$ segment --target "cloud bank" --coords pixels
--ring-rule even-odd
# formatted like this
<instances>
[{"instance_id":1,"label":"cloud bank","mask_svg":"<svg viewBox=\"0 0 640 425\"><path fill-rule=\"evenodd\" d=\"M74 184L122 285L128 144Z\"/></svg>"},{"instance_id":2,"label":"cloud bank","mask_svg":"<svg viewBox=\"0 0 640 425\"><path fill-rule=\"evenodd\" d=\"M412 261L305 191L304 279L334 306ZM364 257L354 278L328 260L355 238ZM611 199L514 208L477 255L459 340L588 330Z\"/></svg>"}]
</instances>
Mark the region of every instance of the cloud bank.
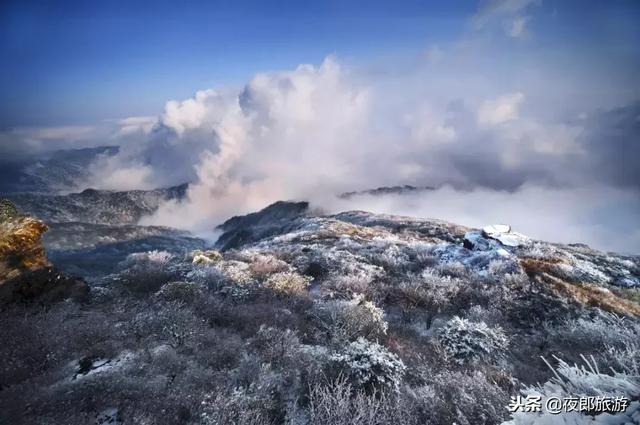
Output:
<instances>
[{"instance_id":1,"label":"cloud bank","mask_svg":"<svg viewBox=\"0 0 640 425\"><path fill-rule=\"evenodd\" d=\"M318 66L302 65L292 70L256 74L240 91L229 88L201 90L190 99L167 102L163 113L156 118L134 118L121 121L115 134L122 143L119 155L102 159L93 166L93 178L85 185L109 189L151 188L191 181L186 202L169 202L143 223L175 226L206 232L230 216L257 210L279 199L307 199L331 211L354 208L438 218L478 226L491 222L509 222L535 237L566 242L587 242L609 249L640 252L640 234L620 230L621 222L631 227L640 209L637 196L640 183L636 159L640 153L637 142L640 102L618 108L600 109L595 105L549 105L538 96L547 76L522 84L504 84L501 71L486 71L483 81L469 81L468 72L452 87L449 72L466 55L454 49L443 53L435 66L430 59L411 68L401 66L384 73L342 64L330 56ZM441 189L415 198L399 197L381 200L358 197L348 203L336 199L336 193L396 184L432 185ZM578 85L564 90L581 90Z\"/></svg>"},{"instance_id":2,"label":"cloud bank","mask_svg":"<svg viewBox=\"0 0 640 425\"><path fill-rule=\"evenodd\" d=\"M101 158L91 166L92 175L78 187L126 190L155 188L190 182L186 201L165 203L155 215L144 219L144 224L162 224L206 233L232 215L255 211L277 200L307 199L330 211L356 208L444 219L474 226L507 221L531 236L565 242L586 242L602 248L640 253L640 242L636 222L640 212L640 176L637 160L640 155L640 103L627 88L638 81L624 72L615 80L610 67L581 66L594 59L574 54L569 64L562 56L533 51L504 60L500 47L474 37L447 44L433 45L417 56L397 56L382 63L348 64L330 56L318 65L300 65L294 69L255 74L244 86L206 89L185 100L170 100L156 117L131 117L88 128L29 129L0 134L5 140L22 140L42 148L53 141L76 146L85 142L120 145L119 154ZM489 2L482 5L472 20L480 30L493 22L501 23L524 16L537 2L525 1ZM435 186L438 190L412 197L336 199L338 193L400 184Z\"/></svg>"}]
</instances>

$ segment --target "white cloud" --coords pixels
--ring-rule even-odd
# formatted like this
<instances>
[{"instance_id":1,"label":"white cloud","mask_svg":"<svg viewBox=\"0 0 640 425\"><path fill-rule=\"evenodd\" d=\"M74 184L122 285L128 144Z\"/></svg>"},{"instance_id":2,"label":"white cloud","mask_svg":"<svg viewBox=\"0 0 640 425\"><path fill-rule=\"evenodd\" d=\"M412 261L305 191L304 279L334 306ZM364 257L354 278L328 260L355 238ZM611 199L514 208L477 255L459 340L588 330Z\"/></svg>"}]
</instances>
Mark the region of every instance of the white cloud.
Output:
<instances>
[{"instance_id":1,"label":"white cloud","mask_svg":"<svg viewBox=\"0 0 640 425\"><path fill-rule=\"evenodd\" d=\"M388 213L416 217L444 219L451 222L478 228L493 223L508 223L516 230L536 239L564 243L587 243L596 248L627 253L638 253L640 249L640 232L636 226L637 215L640 210L640 198L633 191L614 189L605 186L554 188L544 186L526 185L513 192L481 188L471 191L462 191L447 187L417 195L401 195L382 197L363 196L356 199L335 201L331 206L331 212L359 209L379 213Z\"/></svg>"},{"instance_id":2,"label":"white cloud","mask_svg":"<svg viewBox=\"0 0 640 425\"><path fill-rule=\"evenodd\" d=\"M472 27L477 30L491 29L501 24L506 35L510 37L520 39L527 38L530 34L527 25L531 17L522 14L533 6L539 4L542 0L486 0L480 2L476 13L472 16L471 21Z\"/></svg>"},{"instance_id":3,"label":"white cloud","mask_svg":"<svg viewBox=\"0 0 640 425\"><path fill-rule=\"evenodd\" d=\"M517 119L520 105L524 101L525 97L523 93L518 92L501 96L496 99L484 101L480 106L477 115L477 121L480 126L493 126Z\"/></svg>"},{"instance_id":4,"label":"white cloud","mask_svg":"<svg viewBox=\"0 0 640 425\"><path fill-rule=\"evenodd\" d=\"M153 189L155 185L149 181L152 174L151 168L147 166L133 166L135 167L123 168L120 167L108 170L104 169L100 171L100 175L103 177L99 182L95 182L88 186L99 187L108 190L117 190L123 187L136 187L148 189Z\"/></svg>"},{"instance_id":5,"label":"white cloud","mask_svg":"<svg viewBox=\"0 0 640 425\"><path fill-rule=\"evenodd\" d=\"M422 105L421 109L406 115L405 122L409 130L411 140L418 145L427 145L446 144L456 141L457 134L454 127L446 124L445 119L440 113L427 105Z\"/></svg>"},{"instance_id":6,"label":"white cloud","mask_svg":"<svg viewBox=\"0 0 640 425\"><path fill-rule=\"evenodd\" d=\"M152 130L158 123L158 118L154 116L137 116L135 117L130 117L118 120L118 124L119 128L116 134L118 136L126 136L131 134L138 133L149 134Z\"/></svg>"},{"instance_id":7,"label":"white cloud","mask_svg":"<svg viewBox=\"0 0 640 425\"><path fill-rule=\"evenodd\" d=\"M164 125L176 131L179 135L183 134L185 130L197 128L203 126L207 117L212 115L211 110L217 107L224 108L224 100L215 90L203 90L197 92L193 98L182 101L171 100L166 104L164 113L161 120Z\"/></svg>"},{"instance_id":8,"label":"white cloud","mask_svg":"<svg viewBox=\"0 0 640 425\"><path fill-rule=\"evenodd\" d=\"M394 64L380 73L344 66L330 56L320 66L302 65L292 70L256 74L240 92L225 87L197 92L192 99L168 102L158 120L142 118L121 121L122 128L131 128L117 156L102 159L93 166L94 175L88 186L115 189L148 188L191 182L186 201L165 203L155 216L145 218L144 224L161 224L207 232L228 217L257 210L276 200L307 199L322 205L333 205L336 193L395 184L452 185L449 195L425 198L461 207L452 210L424 209L425 214L448 220L470 223L465 211L483 221L494 222L490 213L508 208L509 201L522 202L527 196L510 197L523 187L587 187L599 178L596 173L585 173L580 167L589 164L590 153L579 142L589 120L558 120L582 87L571 83L549 85L556 73L551 68L536 75L537 79L517 78L522 92L504 93L505 82L515 74L514 69L498 67L484 59L492 56L483 50L466 46L447 49L437 63L416 60L409 66ZM498 202L482 214L453 200L456 196L476 203L488 198ZM559 85L564 90L566 102L543 102L540 97ZM536 219L530 214L518 219L515 212L508 217L535 235L548 236L537 227L523 225L523 221ZM564 234L555 240L577 240L578 231L563 225ZM580 112L594 107L580 102ZM401 211L388 204L388 213ZM588 209L600 208L599 204L584 205ZM606 187L597 193L605 200ZM520 108L528 94L526 111ZM369 204L349 206L367 209Z\"/></svg>"},{"instance_id":9,"label":"white cloud","mask_svg":"<svg viewBox=\"0 0 640 425\"><path fill-rule=\"evenodd\" d=\"M161 121L186 139L195 135L196 125L205 127L209 143L202 146L198 162L194 164L197 180L189 189L187 203L165 205L155 217L148 219L147 223L163 224L174 223L176 217L189 218L189 222L194 225L219 221L239 211L250 211L272 201L306 196L314 188L345 184L351 176L362 173L359 155L370 149L378 149L364 136L368 130L367 111L369 103L366 88L352 86L343 76L340 67L334 59L328 57L318 68L306 64L292 71L256 75L238 97L226 99L211 94L182 102L167 109ZM183 108L176 105L189 105Z\"/></svg>"},{"instance_id":10,"label":"white cloud","mask_svg":"<svg viewBox=\"0 0 640 425\"><path fill-rule=\"evenodd\" d=\"M37 141L62 140L67 141L77 141L83 139L87 139L97 129L93 126L57 126L55 127L25 127L13 129L11 133L18 137L22 137L26 140Z\"/></svg>"},{"instance_id":11,"label":"white cloud","mask_svg":"<svg viewBox=\"0 0 640 425\"><path fill-rule=\"evenodd\" d=\"M504 31L511 37L514 38L526 38L528 35L527 27L527 23L530 17L523 16L519 16L509 21Z\"/></svg>"},{"instance_id":12,"label":"white cloud","mask_svg":"<svg viewBox=\"0 0 640 425\"><path fill-rule=\"evenodd\" d=\"M101 123L97 125L75 126L22 127L0 131L0 159L9 159L14 156L18 157L35 153L65 149L87 147L105 144L111 128Z\"/></svg>"},{"instance_id":13,"label":"white cloud","mask_svg":"<svg viewBox=\"0 0 640 425\"><path fill-rule=\"evenodd\" d=\"M515 15L532 5L540 3L540 0L485 0L480 1L476 12L472 17L472 23L475 29L481 29L495 19L499 19L505 16Z\"/></svg>"}]
</instances>

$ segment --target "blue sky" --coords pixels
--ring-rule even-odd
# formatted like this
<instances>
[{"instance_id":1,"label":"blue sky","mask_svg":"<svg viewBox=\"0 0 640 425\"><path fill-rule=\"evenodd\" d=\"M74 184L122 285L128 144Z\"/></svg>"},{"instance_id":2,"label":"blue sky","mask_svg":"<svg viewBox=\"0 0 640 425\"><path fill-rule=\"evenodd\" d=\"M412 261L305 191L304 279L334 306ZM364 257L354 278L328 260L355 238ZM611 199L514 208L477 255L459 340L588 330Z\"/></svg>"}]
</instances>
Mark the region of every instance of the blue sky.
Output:
<instances>
[{"instance_id":1,"label":"blue sky","mask_svg":"<svg viewBox=\"0 0 640 425\"><path fill-rule=\"evenodd\" d=\"M92 188L118 190L157 188L191 182L188 202L165 206L149 223L203 230L233 215L255 211L278 199L307 199L330 209L361 209L439 218L475 227L505 221L526 234L545 240L586 242L609 249L640 253L640 230L635 231L640 210L640 138L640 0L482 0L478 1L194 2L48 2L5 0L0 6L0 159L20 158L56 149L119 144L119 154L96 159L88 168L88 175L68 190ZM334 205L336 193L399 184L428 185L440 188L425 199L385 200L383 205Z\"/></svg>"},{"instance_id":2,"label":"blue sky","mask_svg":"<svg viewBox=\"0 0 640 425\"><path fill-rule=\"evenodd\" d=\"M4 60L0 72L0 127L78 124L124 116L157 114L166 100L189 97L198 89L229 84L241 84L256 72L292 68L301 63L320 63L326 55L335 54L344 61L365 62L377 58L422 50L466 37L485 37L509 55L539 51L554 52L559 56L581 50L594 51L582 56L595 61L613 57L616 63L623 60L638 64L637 43L639 39L640 1L595 2L581 1L556 1L526 2L527 30L533 35L523 42L504 36L503 25L499 19L476 32L473 17L484 6L474 1L365 1L296 2L292 1L204 1L200 2L134 1L83 2L71 1L46 2L8 0L0 5L0 53Z\"/></svg>"},{"instance_id":3,"label":"blue sky","mask_svg":"<svg viewBox=\"0 0 640 425\"><path fill-rule=\"evenodd\" d=\"M416 1L399 5L367 3L342 5L338 2L318 4L306 2L117 2L45 2L20 1L2 5L2 56L7 59L2 69L2 125L94 120L98 117L116 117L156 112L166 99L187 97L198 89L233 82L240 83L257 71L290 68L300 63L319 63L329 53L348 57L361 57L387 50L414 48L433 40L450 37L465 26L465 18L475 9L472 3L426 9Z\"/></svg>"}]
</instances>

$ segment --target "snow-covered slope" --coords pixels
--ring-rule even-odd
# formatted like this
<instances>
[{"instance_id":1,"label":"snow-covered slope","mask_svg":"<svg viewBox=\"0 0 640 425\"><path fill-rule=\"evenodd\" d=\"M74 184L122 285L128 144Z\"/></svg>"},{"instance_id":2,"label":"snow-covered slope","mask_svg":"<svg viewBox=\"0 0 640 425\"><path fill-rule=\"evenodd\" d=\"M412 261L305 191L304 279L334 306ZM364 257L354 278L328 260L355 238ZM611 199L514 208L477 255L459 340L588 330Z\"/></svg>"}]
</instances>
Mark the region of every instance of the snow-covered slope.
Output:
<instances>
[{"instance_id":1,"label":"snow-covered slope","mask_svg":"<svg viewBox=\"0 0 640 425\"><path fill-rule=\"evenodd\" d=\"M339 264L340 254L349 253L354 255L389 250L398 254L398 261L410 262L420 249L444 263L460 262L479 272L485 270L493 260L511 262L522 268L539 269L546 274L574 283L624 287L640 287L640 257L601 252L580 244L566 245L533 240L510 229L499 234L486 231L496 226L488 227L481 231L438 220L377 214L360 211L352 211L326 216L309 214L305 203L278 202L259 212L227 221L220 227L224 232L218 240L217 247L222 250L235 249L273 250L294 253L302 250L306 256L336 254L334 261Z\"/></svg>"},{"instance_id":2,"label":"snow-covered slope","mask_svg":"<svg viewBox=\"0 0 640 425\"><path fill-rule=\"evenodd\" d=\"M32 193L14 193L7 196L23 211L50 223L79 222L97 224L135 224L142 216L151 214L166 200L183 198L186 194L187 184L161 189L148 190L112 191L87 189L79 193L73 193L65 195L51 195Z\"/></svg>"},{"instance_id":3,"label":"snow-covered slope","mask_svg":"<svg viewBox=\"0 0 640 425\"><path fill-rule=\"evenodd\" d=\"M73 190L78 182L86 178L90 169L90 164L98 158L116 154L120 148L116 146L100 146L102 147L61 150L30 155L24 158L6 160L0 159L0 193L5 194L21 192L52 193Z\"/></svg>"},{"instance_id":4,"label":"snow-covered slope","mask_svg":"<svg viewBox=\"0 0 640 425\"><path fill-rule=\"evenodd\" d=\"M91 286L90 298L82 304L68 302L40 310L1 311L0 356L12 361L0 369L0 417L10 423L95 423L95 418L110 417L120 423L258 424L293 423L336 425L362 423L381 425L500 424L518 425L566 423L579 424L637 422L640 381L640 258L596 251L584 245L565 245L533 240L504 225L473 229L444 221L349 211L331 215L310 211L307 202L279 202L255 213L231 219L219 226L218 250L209 249L202 241L168 228L78 223L55 223L47 237L50 257L88 279ZM547 412L509 412L507 408L515 397L584 397L601 395L628 399L628 408L613 413L587 410L558 415Z\"/></svg>"}]
</instances>

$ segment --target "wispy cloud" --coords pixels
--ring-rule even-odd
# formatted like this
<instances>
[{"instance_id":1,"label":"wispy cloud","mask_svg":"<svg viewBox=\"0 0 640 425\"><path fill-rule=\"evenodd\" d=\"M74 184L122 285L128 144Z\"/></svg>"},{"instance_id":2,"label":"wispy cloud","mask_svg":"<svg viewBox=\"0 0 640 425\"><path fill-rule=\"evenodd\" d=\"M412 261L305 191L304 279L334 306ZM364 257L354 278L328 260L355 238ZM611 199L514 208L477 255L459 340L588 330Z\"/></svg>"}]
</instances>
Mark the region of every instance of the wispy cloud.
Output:
<instances>
[{"instance_id":1,"label":"wispy cloud","mask_svg":"<svg viewBox=\"0 0 640 425\"><path fill-rule=\"evenodd\" d=\"M136 133L149 134L158 123L158 118L155 116L135 116L117 120L118 128L116 132L117 136L124 136L134 134Z\"/></svg>"},{"instance_id":2,"label":"wispy cloud","mask_svg":"<svg viewBox=\"0 0 640 425\"><path fill-rule=\"evenodd\" d=\"M529 35L527 27L530 17L523 14L533 6L541 4L541 0L484 0L479 3L476 13L472 16L471 21L472 27L476 30L481 30L496 24L502 25L507 36L515 38L524 38Z\"/></svg>"},{"instance_id":3,"label":"wispy cloud","mask_svg":"<svg viewBox=\"0 0 640 425\"><path fill-rule=\"evenodd\" d=\"M22 127L12 128L4 131L0 131L0 157L6 161L16 157L22 157L34 153L59 149L78 147L83 147L98 144L104 139L104 129L98 126L50 126L48 127Z\"/></svg>"},{"instance_id":4,"label":"wispy cloud","mask_svg":"<svg viewBox=\"0 0 640 425\"><path fill-rule=\"evenodd\" d=\"M513 38L520 38L518 39L526 38L529 34L527 28L527 24L530 18L526 16L518 16L506 23L505 30L508 35Z\"/></svg>"},{"instance_id":5,"label":"wispy cloud","mask_svg":"<svg viewBox=\"0 0 640 425\"><path fill-rule=\"evenodd\" d=\"M39 141L58 140L68 141L70 142L89 138L96 129L94 126L60 126L56 127L22 127L9 130L8 133L27 140Z\"/></svg>"}]
</instances>

